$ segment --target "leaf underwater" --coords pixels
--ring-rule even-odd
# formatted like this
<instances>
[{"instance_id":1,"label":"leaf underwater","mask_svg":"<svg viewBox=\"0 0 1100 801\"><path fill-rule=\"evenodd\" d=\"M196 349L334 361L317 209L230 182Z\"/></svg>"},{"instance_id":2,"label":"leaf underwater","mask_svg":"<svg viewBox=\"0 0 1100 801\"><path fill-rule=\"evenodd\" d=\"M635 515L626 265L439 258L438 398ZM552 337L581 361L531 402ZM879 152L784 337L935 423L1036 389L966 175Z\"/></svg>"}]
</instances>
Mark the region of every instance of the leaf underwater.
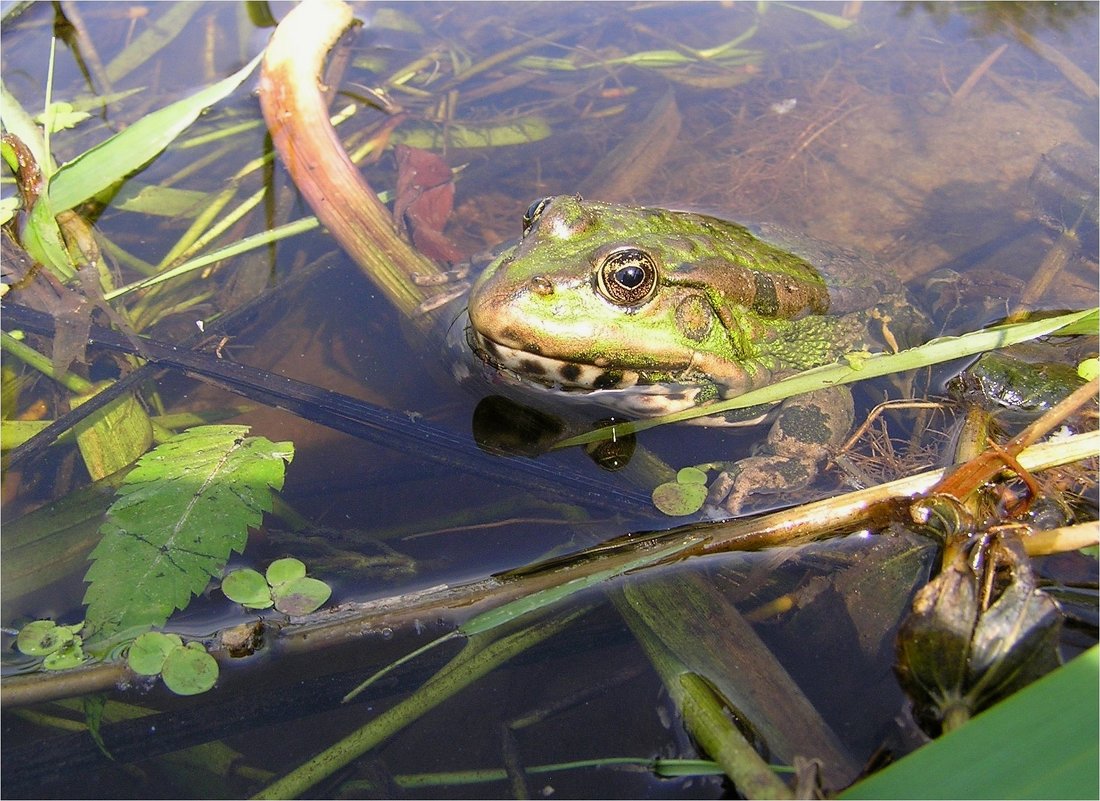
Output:
<instances>
[{"instance_id":1,"label":"leaf underwater","mask_svg":"<svg viewBox=\"0 0 1100 801\"><path fill-rule=\"evenodd\" d=\"M272 504L271 491L282 488L286 464L293 456L292 442L274 443L262 437L246 437L248 426L201 426L185 431L143 456L120 488L100 530L102 538L89 557L93 562L84 579L90 584L85 596L88 640L99 644L121 633L162 625L176 609L185 607L193 594L201 593L209 581L221 572L232 551L243 552L250 527L258 526Z\"/></svg>"}]
</instances>

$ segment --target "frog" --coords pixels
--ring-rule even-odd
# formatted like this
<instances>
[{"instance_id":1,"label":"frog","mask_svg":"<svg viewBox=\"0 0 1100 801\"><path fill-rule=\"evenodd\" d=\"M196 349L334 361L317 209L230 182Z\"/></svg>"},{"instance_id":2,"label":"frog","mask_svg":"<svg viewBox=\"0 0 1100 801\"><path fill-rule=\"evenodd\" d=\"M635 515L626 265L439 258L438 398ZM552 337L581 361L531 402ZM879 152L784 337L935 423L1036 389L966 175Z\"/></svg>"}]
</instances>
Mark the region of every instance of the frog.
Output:
<instances>
[{"instance_id":1,"label":"frog","mask_svg":"<svg viewBox=\"0 0 1100 801\"><path fill-rule=\"evenodd\" d=\"M467 300L467 341L475 354L509 384L561 398L583 398L626 416L645 418L702 406L760 388L803 370L837 361L847 353L874 347L898 348L895 323L913 315L902 284L857 251L822 243L775 226L748 226L693 212L627 205L561 195L537 199L524 214L521 239L499 253L474 282ZM853 426L854 404L848 387L832 386L773 405L696 418L693 423L716 426L771 424L755 453L718 464L706 503L711 509L737 515L751 496L782 493L808 486Z\"/></svg>"}]
</instances>

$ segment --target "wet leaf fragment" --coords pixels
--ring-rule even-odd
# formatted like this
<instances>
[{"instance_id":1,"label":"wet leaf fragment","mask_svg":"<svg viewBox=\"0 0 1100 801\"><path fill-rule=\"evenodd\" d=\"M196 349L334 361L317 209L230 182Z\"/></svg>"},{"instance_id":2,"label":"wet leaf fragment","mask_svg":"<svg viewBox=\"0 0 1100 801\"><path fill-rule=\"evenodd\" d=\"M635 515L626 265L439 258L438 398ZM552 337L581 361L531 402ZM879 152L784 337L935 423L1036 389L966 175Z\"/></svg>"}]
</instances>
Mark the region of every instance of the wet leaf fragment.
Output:
<instances>
[{"instance_id":1,"label":"wet leaf fragment","mask_svg":"<svg viewBox=\"0 0 1100 801\"><path fill-rule=\"evenodd\" d=\"M1059 666L1057 647L1062 615L1056 602L1038 588L1020 538L1010 534L1001 534L979 540L970 548L959 548L950 564L915 596L912 612L899 629L896 673L913 703L916 718L929 733L952 730L978 712Z\"/></svg>"},{"instance_id":2,"label":"wet leaf fragment","mask_svg":"<svg viewBox=\"0 0 1100 801\"><path fill-rule=\"evenodd\" d=\"M675 481L663 483L655 488L652 493L652 499L655 506L666 515L675 516L690 515L701 509L707 497L706 473L696 467L685 467L678 471Z\"/></svg>"},{"instance_id":3,"label":"wet leaf fragment","mask_svg":"<svg viewBox=\"0 0 1100 801\"><path fill-rule=\"evenodd\" d=\"M432 152L398 144L395 148L398 170L393 216L399 230L406 230L419 252L437 261L454 263L463 260L463 253L444 235L443 230L451 215L455 190L452 169L442 158Z\"/></svg>"}]
</instances>

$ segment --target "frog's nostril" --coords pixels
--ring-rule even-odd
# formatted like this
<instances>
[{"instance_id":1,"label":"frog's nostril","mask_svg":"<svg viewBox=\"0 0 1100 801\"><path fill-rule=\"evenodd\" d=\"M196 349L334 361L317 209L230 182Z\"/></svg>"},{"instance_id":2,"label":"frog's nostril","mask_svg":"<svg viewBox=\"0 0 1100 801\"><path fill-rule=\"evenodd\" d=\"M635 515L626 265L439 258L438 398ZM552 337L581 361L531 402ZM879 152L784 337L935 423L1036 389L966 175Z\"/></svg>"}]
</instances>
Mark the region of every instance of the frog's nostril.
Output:
<instances>
[{"instance_id":1,"label":"frog's nostril","mask_svg":"<svg viewBox=\"0 0 1100 801\"><path fill-rule=\"evenodd\" d=\"M549 279L541 275L532 277L529 282L530 290L536 294L543 296L549 296L554 294L554 283Z\"/></svg>"}]
</instances>

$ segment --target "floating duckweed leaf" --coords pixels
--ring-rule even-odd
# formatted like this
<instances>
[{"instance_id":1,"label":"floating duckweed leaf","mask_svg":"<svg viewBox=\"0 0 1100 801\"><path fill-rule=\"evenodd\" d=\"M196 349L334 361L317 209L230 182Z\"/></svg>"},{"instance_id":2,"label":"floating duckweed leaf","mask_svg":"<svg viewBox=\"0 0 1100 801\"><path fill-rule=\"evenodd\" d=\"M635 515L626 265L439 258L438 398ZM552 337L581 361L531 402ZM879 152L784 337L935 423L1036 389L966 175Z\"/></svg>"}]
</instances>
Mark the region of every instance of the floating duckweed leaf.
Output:
<instances>
[{"instance_id":1,"label":"floating duckweed leaf","mask_svg":"<svg viewBox=\"0 0 1100 801\"><path fill-rule=\"evenodd\" d=\"M266 581L274 588L289 581L301 578L306 575L306 566L302 561L295 558L285 558L273 561L266 571Z\"/></svg>"},{"instance_id":2,"label":"floating duckweed leaf","mask_svg":"<svg viewBox=\"0 0 1100 801\"><path fill-rule=\"evenodd\" d=\"M316 579L305 577L301 577L275 588L274 592L276 609L285 614L297 616L308 614L314 611L324 604L331 595L331 588L325 583Z\"/></svg>"},{"instance_id":3,"label":"floating duckweed leaf","mask_svg":"<svg viewBox=\"0 0 1100 801\"><path fill-rule=\"evenodd\" d=\"M684 467L677 472L676 481L680 484L706 484L707 480L707 476L706 472L696 467Z\"/></svg>"},{"instance_id":4,"label":"floating duckweed leaf","mask_svg":"<svg viewBox=\"0 0 1100 801\"><path fill-rule=\"evenodd\" d=\"M655 506L663 513L670 516L680 516L693 514L702 508L708 494L706 485L695 482L682 483L678 482L668 482L658 486L653 490L652 499Z\"/></svg>"},{"instance_id":5,"label":"floating duckweed leaf","mask_svg":"<svg viewBox=\"0 0 1100 801\"><path fill-rule=\"evenodd\" d=\"M167 655L161 671L162 678L166 686L176 695L193 695L205 692L213 687L218 677L218 663L199 643L191 643L184 647L176 648Z\"/></svg>"},{"instance_id":6,"label":"floating duckweed leaf","mask_svg":"<svg viewBox=\"0 0 1100 801\"><path fill-rule=\"evenodd\" d=\"M146 632L136 638L129 650L127 661L131 670L140 675L152 676L160 673L166 658L173 650L182 647L182 640L178 635L155 632Z\"/></svg>"},{"instance_id":7,"label":"floating duckweed leaf","mask_svg":"<svg viewBox=\"0 0 1100 801\"><path fill-rule=\"evenodd\" d=\"M286 462L293 456L291 443L273 443L261 437L246 437L246 426L201 426L177 435L143 456L126 478L100 529L103 538L90 555L93 563L84 578L90 585L85 595L87 626L97 644L134 627L146 628L161 626L175 609L185 607L192 595L201 592L212 577L220 574L231 552L244 550L249 528L257 526L271 505L271 490L282 486Z\"/></svg>"},{"instance_id":8,"label":"floating duckweed leaf","mask_svg":"<svg viewBox=\"0 0 1100 801\"><path fill-rule=\"evenodd\" d=\"M47 655L43 661L43 667L48 670L64 670L79 666L85 661L85 655L82 648L82 638L74 636L71 640L65 643L57 650Z\"/></svg>"},{"instance_id":9,"label":"floating duckweed leaf","mask_svg":"<svg viewBox=\"0 0 1100 801\"><path fill-rule=\"evenodd\" d=\"M1095 357L1086 359L1079 364L1077 370L1079 376L1087 381L1096 378L1100 373L1100 361Z\"/></svg>"},{"instance_id":10,"label":"floating duckweed leaf","mask_svg":"<svg viewBox=\"0 0 1100 801\"><path fill-rule=\"evenodd\" d=\"M21 629L18 635L16 644L19 651L27 656L46 656L60 649L74 639L74 632L67 627L57 625L54 621L46 620L37 620L28 624Z\"/></svg>"},{"instance_id":11,"label":"floating duckweed leaf","mask_svg":"<svg viewBox=\"0 0 1100 801\"><path fill-rule=\"evenodd\" d=\"M271 608L273 602L268 581L257 571L246 568L231 572L222 581L222 592L231 600L248 608L257 609Z\"/></svg>"}]
</instances>

